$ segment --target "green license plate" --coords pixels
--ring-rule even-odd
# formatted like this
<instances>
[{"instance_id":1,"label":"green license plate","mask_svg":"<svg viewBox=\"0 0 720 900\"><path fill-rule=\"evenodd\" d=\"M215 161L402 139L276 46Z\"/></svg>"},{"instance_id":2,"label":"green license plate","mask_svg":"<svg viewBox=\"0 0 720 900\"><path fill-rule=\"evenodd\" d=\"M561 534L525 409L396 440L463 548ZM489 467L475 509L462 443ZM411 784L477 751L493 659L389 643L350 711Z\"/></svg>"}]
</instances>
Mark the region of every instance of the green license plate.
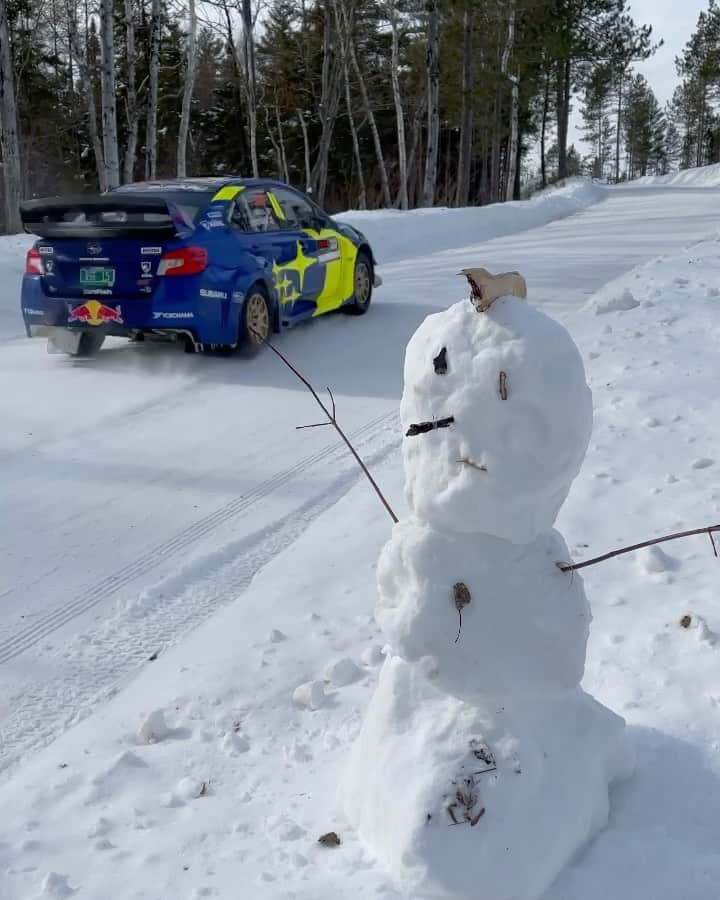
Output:
<instances>
[{"instance_id":1,"label":"green license plate","mask_svg":"<svg viewBox=\"0 0 720 900\"><path fill-rule=\"evenodd\" d=\"M106 287L113 288L115 281L115 268L105 267L80 268L80 285L87 288L100 287Z\"/></svg>"}]
</instances>

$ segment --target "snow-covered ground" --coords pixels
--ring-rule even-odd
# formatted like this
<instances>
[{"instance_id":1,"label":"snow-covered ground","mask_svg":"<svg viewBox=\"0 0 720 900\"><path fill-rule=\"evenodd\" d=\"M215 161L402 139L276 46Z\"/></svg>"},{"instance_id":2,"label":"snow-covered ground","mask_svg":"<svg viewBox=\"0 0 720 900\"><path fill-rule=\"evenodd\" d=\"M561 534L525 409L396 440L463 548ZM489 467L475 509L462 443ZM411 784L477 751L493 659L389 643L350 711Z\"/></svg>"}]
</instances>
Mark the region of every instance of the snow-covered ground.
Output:
<instances>
[{"instance_id":1,"label":"snow-covered ground","mask_svg":"<svg viewBox=\"0 0 720 900\"><path fill-rule=\"evenodd\" d=\"M44 897L123 898L257 897L275 898L400 897L342 819L336 797L339 775L375 684L382 647L374 617L376 560L392 523L328 430L295 431L295 425L318 420L311 399L269 353L251 362L185 356L169 348L118 344L88 363L46 355L42 342L21 340L16 288L23 238L1 244L0 326L5 337L0 358L0 506L2 513L0 589L0 797L6 814L0 830L0 899ZM595 204L535 228L527 212L492 232L497 211L355 214L359 225L376 241L385 283L365 319L327 318L282 336L277 341L318 387L332 386L340 416L399 512L404 511L397 417L404 345L425 314L445 307L466 292L456 274L463 265L520 270L529 278L530 300L564 322L581 349L594 394L595 427L589 453L558 523L577 560L647 536L720 521L717 364L720 335L720 260L716 196L702 172L685 188L611 189ZM586 569L586 589L594 614L584 687L626 718L639 761L635 777L613 792L610 826L561 876L546 900L599 900L608 896L645 900L711 900L720 882L720 859L713 834L720 809L720 690L716 560L705 536ZM316 839L329 830L340 834L341 847L322 847ZM156 721L140 733L149 714L163 710L168 731ZM299 684L319 682L295 696Z\"/></svg>"},{"instance_id":2,"label":"snow-covered ground","mask_svg":"<svg viewBox=\"0 0 720 900\"><path fill-rule=\"evenodd\" d=\"M646 188L652 186L675 187L692 187L697 188L720 187L720 164L715 164L699 168L694 168L677 172L662 176L645 176L628 183L627 187L631 188L638 187Z\"/></svg>"}]
</instances>

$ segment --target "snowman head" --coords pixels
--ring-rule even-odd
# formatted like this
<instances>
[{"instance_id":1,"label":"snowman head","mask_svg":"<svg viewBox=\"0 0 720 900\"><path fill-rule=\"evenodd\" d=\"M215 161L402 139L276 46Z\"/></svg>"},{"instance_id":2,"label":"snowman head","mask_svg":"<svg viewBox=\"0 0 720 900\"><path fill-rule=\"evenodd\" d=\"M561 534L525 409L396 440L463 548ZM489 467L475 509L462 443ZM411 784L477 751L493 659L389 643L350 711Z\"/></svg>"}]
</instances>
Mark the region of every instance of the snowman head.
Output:
<instances>
[{"instance_id":1,"label":"snowman head","mask_svg":"<svg viewBox=\"0 0 720 900\"><path fill-rule=\"evenodd\" d=\"M406 353L401 418L405 435L403 445L407 498L415 516L435 526L449 531L486 533L517 543L528 543L552 526L584 458L592 428L592 400L579 351L564 327L517 298L498 299L486 312L479 312L466 300L426 319L409 342Z\"/></svg>"}]
</instances>

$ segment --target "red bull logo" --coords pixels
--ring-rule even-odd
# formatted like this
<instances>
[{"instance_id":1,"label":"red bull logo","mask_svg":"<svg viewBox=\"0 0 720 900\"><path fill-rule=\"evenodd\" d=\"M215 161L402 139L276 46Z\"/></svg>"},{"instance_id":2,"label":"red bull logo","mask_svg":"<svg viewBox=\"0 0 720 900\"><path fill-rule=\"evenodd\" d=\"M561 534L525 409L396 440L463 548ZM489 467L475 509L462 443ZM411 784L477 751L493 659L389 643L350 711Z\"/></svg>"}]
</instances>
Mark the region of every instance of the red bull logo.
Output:
<instances>
[{"instance_id":1,"label":"red bull logo","mask_svg":"<svg viewBox=\"0 0 720 900\"><path fill-rule=\"evenodd\" d=\"M68 311L68 323L81 322L94 326L110 323L123 324L120 304L114 307L108 306L96 300L90 300Z\"/></svg>"}]
</instances>

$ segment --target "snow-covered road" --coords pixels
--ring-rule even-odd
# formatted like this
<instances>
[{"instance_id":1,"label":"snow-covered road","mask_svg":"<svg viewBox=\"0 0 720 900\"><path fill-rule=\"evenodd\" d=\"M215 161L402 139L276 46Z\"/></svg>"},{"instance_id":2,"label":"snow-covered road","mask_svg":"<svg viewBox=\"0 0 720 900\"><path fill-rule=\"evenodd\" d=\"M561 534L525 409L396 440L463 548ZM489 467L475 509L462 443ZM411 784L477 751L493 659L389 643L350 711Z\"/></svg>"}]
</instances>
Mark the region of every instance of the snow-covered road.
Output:
<instances>
[{"instance_id":1,"label":"snow-covered road","mask_svg":"<svg viewBox=\"0 0 720 900\"><path fill-rule=\"evenodd\" d=\"M294 426L317 421L312 400L269 352L252 362L187 356L172 348L116 343L94 360L82 362L46 355L43 342L13 339L21 331L13 266L6 264L0 298L0 327L6 339L0 359L0 506L2 510L0 596L0 768L6 768L34 744L51 738L157 651L239 594L257 571L354 485L356 473L328 429L296 431ZM478 244L470 227L453 248L429 253L428 244L442 245L451 213L424 218L409 214L404 258L382 265L384 284L369 315L361 320L335 316L279 337L278 343L318 387L332 386L341 419L365 455L378 461L397 445L396 416L404 345L424 315L465 293L456 273L465 264L483 265L492 270L519 269L527 276L533 301L565 320L602 285L651 257L675 250L718 230L717 192L706 188L649 188L608 190L606 199L568 218ZM361 215L361 223L383 260L383 229L397 224L396 214ZM20 257L22 242L15 238L12 251Z\"/></svg>"}]
</instances>

